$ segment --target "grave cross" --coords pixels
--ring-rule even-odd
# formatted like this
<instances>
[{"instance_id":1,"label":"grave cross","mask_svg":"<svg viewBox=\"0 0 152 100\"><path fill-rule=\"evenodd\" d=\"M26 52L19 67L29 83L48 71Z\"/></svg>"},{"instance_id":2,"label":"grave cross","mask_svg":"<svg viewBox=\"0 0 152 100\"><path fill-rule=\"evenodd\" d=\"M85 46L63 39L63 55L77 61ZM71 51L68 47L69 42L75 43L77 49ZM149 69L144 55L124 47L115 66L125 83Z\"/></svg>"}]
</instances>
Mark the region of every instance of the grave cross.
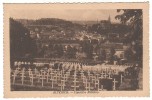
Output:
<instances>
[{"instance_id":1,"label":"grave cross","mask_svg":"<svg viewBox=\"0 0 152 100\"><path fill-rule=\"evenodd\" d=\"M95 74L97 79L99 79L99 75L101 74L97 73Z\"/></svg>"},{"instance_id":2,"label":"grave cross","mask_svg":"<svg viewBox=\"0 0 152 100\"><path fill-rule=\"evenodd\" d=\"M54 77L52 77L50 78L51 82L51 87L54 88L54 81L55 81Z\"/></svg>"},{"instance_id":3,"label":"grave cross","mask_svg":"<svg viewBox=\"0 0 152 100\"><path fill-rule=\"evenodd\" d=\"M78 81L77 82L75 78L73 82L74 82L74 85L70 87L74 87L74 91L76 91L76 88L80 86L77 86L76 84Z\"/></svg>"},{"instance_id":4,"label":"grave cross","mask_svg":"<svg viewBox=\"0 0 152 100\"><path fill-rule=\"evenodd\" d=\"M57 83L57 81L58 75L56 70L54 70L54 74L53 78L55 78L55 82Z\"/></svg>"},{"instance_id":5,"label":"grave cross","mask_svg":"<svg viewBox=\"0 0 152 100\"><path fill-rule=\"evenodd\" d=\"M47 82L48 84L49 75L50 77L49 73L46 74Z\"/></svg>"},{"instance_id":6,"label":"grave cross","mask_svg":"<svg viewBox=\"0 0 152 100\"><path fill-rule=\"evenodd\" d=\"M15 70L12 76L13 76L13 84L15 84L15 80L18 72L18 70Z\"/></svg>"},{"instance_id":7,"label":"grave cross","mask_svg":"<svg viewBox=\"0 0 152 100\"><path fill-rule=\"evenodd\" d=\"M21 73L21 77L22 85L24 84L24 78L27 77L23 75L25 75L25 68L23 68Z\"/></svg>"},{"instance_id":8,"label":"grave cross","mask_svg":"<svg viewBox=\"0 0 152 100\"><path fill-rule=\"evenodd\" d=\"M42 75L40 79L42 80L42 88L44 85L44 79L46 79L44 75Z\"/></svg>"},{"instance_id":9,"label":"grave cross","mask_svg":"<svg viewBox=\"0 0 152 100\"><path fill-rule=\"evenodd\" d=\"M88 73L89 81L92 77L93 79L93 74L89 73L91 72L89 70Z\"/></svg>"},{"instance_id":10,"label":"grave cross","mask_svg":"<svg viewBox=\"0 0 152 100\"><path fill-rule=\"evenodd\" d=\"M104 75L104 78L108 78L106 77L108 76L106 72Z\"/></svg>"},{"instance_id":11,"label":"grave cross","mask_svg":"<svg viewBox=\"0 0 152 100\"><path fill-rule=\"evenodd\" d=\"M61 86L61 91L65 89L63 88L67 85L65 85L65 80L61 80L61 84L58 86Z\"/></svg>"},{"instance_id":12,"label":"grave cross","mask_svg":"<svg viewBox=\"0 0 152 100\"><path fill-rule=\"evenodd\" d=\"M117 83L119 82L115 80L115 79L114 77L113 84L113 89L115 92L116 88L116 83Z\"/></svg>"},{"instance_id":13,"label":"grave cross","mask_svg":"<svg viewBox=\"0 0 152 100\"><path fill-rule=\"evenodd\" d=\"M90 91L91 90L90 81L89 83L87 79L85 79L85 83L84 81L85 85L86 91Z\"/></svg>"},{"instance_id":14,"label":"grave cross","mask_svg":"<svg viewBox=\"0 0 152 100\"><path fill-rule=\"evenodd\" d=\"M33 82L34 78L35 78L33 74L30 74L30 81L32 86L33 86Z\"/></svg>"}]
</instances>

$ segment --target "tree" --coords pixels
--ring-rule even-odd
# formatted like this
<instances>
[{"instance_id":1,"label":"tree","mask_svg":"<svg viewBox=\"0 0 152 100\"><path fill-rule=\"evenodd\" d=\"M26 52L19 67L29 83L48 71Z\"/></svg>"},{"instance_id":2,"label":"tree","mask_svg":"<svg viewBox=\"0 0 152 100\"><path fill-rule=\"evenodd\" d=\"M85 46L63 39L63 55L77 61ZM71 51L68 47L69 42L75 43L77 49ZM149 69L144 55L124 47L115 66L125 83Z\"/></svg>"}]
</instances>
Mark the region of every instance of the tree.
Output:
<instances>
[{"instance_id":1,"label":"tree","mask_svg":"<svg viewBox=\"0 0 152 100\"><path fill-rule=\"evenodd\" d=\"M125 24L129 23L131 27L131 31L133 32L130 32L131 38L130 36L131 41L141 42L142 41L142 37L143 33L142 35L143 31L143 18L142 14L143 16L142 11L141 9L118 9L117 12L121 12L122 11L123 13L114 17L119 20L121 21L119 22L123 22L121 23Z\"/></svg>"},{"instance_id":2,"label":"tree","mask_svg":"<svg viewBox=\"0 0 152 100\"><path fill-rule=\"evenodd\" d=\"M13 61L19 58L26 57L24 56L31 55L29 56L33 55L33 52L37 52L35 50L35 46L36 46L34 41L30 38L30 35L28 29L26 28L20 23L16 21L12 18L9 19L10 25L10 31L9 29L10 33L10 53L11 63L15 62Z\"/></svg>"},{"instance_id":3,"label":"tree","mask_svg":"<svg viewBox=\"0 0 152 100\"><path fill-rule=\"evenodd\" d=\"M132 61L138 61L142 62L142 51L143 53L142 48L143 48L142 44L143 30L143 16L142 9L118 9L117 12L121 12L122 11L123 13L114 17L119 20L124 24L128 24L128 22L131 27L131 32L128 34L126 34L125 40L130 40L125 42L129 42L127 43L131 44L131 48L134 54L132 55L134 56L129 57L127 58L132 58L132 57L135 59ZM126 57L128 55L127 53ZM128 52L127 50L126 52Z\"/></svg>"}]
</instances>

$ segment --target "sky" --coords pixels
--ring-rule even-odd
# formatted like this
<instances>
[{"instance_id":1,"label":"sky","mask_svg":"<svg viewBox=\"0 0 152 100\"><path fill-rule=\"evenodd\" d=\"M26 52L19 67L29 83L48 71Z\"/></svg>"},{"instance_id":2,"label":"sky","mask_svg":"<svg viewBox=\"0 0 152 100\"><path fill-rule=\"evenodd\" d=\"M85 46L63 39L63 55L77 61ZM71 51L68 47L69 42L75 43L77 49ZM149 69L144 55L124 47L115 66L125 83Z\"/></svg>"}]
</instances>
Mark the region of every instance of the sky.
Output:
<instances>
[{"instance_id":1,"label":"sky","mask_svg":"<svg viewBox=\"0 0 152 100\"><path fill-rule=\"evenodd\" d=\"M117 12L116 9L111 10L95 9L68 9L64 10L66 9L52 10L43 10L39 9L41 10L15 10L12 12L11 13L11 17L17 19L32 19L49 18L56 18L68 20L73 21L94 21L107 20L110 15L111 21L112 22L119 22L119 20L116 20L115 17L116 15L121 14Z\"/></svg>"}]
</instances>

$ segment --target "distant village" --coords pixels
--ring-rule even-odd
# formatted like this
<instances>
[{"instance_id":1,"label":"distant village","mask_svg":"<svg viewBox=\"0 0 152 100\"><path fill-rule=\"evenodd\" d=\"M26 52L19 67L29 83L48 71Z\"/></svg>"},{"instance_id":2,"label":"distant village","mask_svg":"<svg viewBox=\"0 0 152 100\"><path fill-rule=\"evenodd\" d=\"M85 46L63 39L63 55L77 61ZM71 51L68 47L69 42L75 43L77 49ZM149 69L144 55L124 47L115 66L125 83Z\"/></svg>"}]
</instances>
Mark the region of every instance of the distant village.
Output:
<instances>
[{"instance_id":1,"label":"distant village","mask_svg":"<svg viewBox=\"0 0 152 100\"><path fill-rule=\"evenodd\" d=\"M80 60L87 59L91 60L104 62L105 61L112 64L115 62L121 64L129 61L126 60L128 60L125 55L125 51L129 46L128 40L127 37L130 32L130 28L129 25L127 25L119 23L115 23L111 22L111 20L110 16L106 19L108 20L92 21L80 21L82 22L77 21L73 21L73 22L55 18L44 18L37 20L16 19L17 21L21 23L28 29L30 33L30 37L34 39L36 41L37 49L37 58L51 58L72 59L78 59Z\"/></svg>"}]
</instances>

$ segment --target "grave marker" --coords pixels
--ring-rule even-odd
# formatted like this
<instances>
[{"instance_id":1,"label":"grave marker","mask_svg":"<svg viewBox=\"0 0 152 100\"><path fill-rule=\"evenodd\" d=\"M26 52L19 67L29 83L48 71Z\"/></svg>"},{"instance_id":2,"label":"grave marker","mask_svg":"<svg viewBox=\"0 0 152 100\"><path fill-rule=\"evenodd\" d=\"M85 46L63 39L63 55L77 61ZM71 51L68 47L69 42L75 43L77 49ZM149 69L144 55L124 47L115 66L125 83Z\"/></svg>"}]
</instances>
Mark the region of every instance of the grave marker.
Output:
<instances>
[{"instance_id":1,"label":"grave marker","mask_svg":"<svg viewBox=\"0 0 152 100\"><path fill-rule=\"evenodd\" d=\"M23 86L24 82L24 78L27 77L23 75L25 75L25 68L23 68L21 74L21 81Z\"/></svg>"},{"instance_id":2,"label":"grave marker","mask_svg":"<svg viewBox=\"0 0 152 100\"><path fill-rule=\"evenodd\" d=\"M114 77L113 84L113 89L115 92L116 88L116 83L117 83L119 82L115 80L115 79Z\"/></svg>"}]
</instances>

